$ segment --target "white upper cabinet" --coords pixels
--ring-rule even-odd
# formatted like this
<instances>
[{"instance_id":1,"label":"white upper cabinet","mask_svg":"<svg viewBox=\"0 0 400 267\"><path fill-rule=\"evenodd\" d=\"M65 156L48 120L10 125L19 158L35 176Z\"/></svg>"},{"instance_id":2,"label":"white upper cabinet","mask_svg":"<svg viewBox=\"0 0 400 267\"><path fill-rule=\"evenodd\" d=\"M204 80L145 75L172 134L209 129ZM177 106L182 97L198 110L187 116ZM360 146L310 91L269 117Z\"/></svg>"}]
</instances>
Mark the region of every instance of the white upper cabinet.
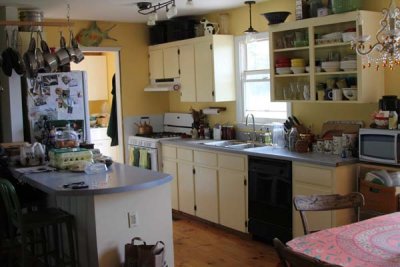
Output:
<instances>
[{"instance_id":1,"label":"white upper cabinet","mask_svg":"<svg viewBox=\"0 0 400 267\"><path fill-rule=\"evenodd\" d=\"M179 59L178 55L179 51L178 47L169 47L171 48L164 49L163 52L164 75L164 78L175 78L179 77Z\"/></svg>"},{"instance_id":2,"label":"white upper cabinet","mask_svg":"<svg viewBox=\"0 0 400 267\"><path fill-rule=\"evenodd\" d=\"M108 95L109 97L108 90L107 59L105 55L86 55L84 60L77 64L71 62L70 66L72 70L79 70L87 72L88 96L88 100L91 101L104 100L108 100Z\"/></svg>"},{"instance_id":3,"label":"white upper cabinet","mask_svg":"<svg viewBox=\"0 0 400 267\"><path fill-rule=\"evenodd\" d=\"M149 69L150 79L162 79L164 78L164 74L163 55L163 51L161 50L151 50L153 51L149 51Z\"/></svg>"},{"instance_id":4,"label":"white upper cabinet","mask_svg":"<svg viewBox=\"0 0 400 267\"><path fill-rule=\"evenodd\" d=\"M351 49L351 43L347 37L344 41L342 37L343 32L359 30L356 17L360 16L362 23L363 35L371 35L372 42L380 24L381 14L376 12L364 11L354 11L345 13L326 16L273 25L269 26L270 36L271 99L275 101L304 102L317 101L323 103L376 103L383 93L384 87L383 69L376 72L375 68L363 68L363 60L360 56L356 56L356 52ZM295 68L295 73L278 72L275 64L279 63L282 67L287 59L302 59L309 68L306 72ZM338 97L333 97L331 92L323 87L337 89L343 92L343 88L351 87L356 88L356 92L351 99L346 98L344 94L335 93ZM332 61L337 61L337 67L332 67Z\"/></svg>"},{"instance_id":5,"label":"white upper cabinet","mask_svg":"<svg viewBox=\"0 0 400 267\"><path fill-rule=\"evenodd\" d=\"M181 102L196 102L196 79L195 66L194 57L195 59L194 50L194 45L192 44L185 45L179 46L179 59L180 71L181 93Z\"/></svg>"},{"instance_id":6,"label":"white upper cabinet","mask_svg":"<svg viewBox=\"0 0 400 267\"><path fill-rule=\"evenodd\" d=\"M233 36L229 35L211 35L202 37L168 43L149 47L150 61L150 78L175 78L179 77L181 82L181 102L210 102L231 101L235 100L234 51L234 45ZM163 66L163 74L155 77L154 73L158 70L154 66L157 64ZM156 62L154 53L163 54L161 61Z\"/></svg>"}]
</instances>

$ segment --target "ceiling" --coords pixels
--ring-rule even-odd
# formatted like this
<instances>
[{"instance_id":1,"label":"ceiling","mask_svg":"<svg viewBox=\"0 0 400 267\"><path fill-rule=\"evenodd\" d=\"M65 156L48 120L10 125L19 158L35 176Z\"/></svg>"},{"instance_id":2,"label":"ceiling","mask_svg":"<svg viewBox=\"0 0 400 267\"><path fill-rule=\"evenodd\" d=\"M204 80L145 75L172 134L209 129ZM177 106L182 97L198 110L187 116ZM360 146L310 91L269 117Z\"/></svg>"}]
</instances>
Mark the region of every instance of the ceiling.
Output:
<instances>
[{"instance_id":1,"label":"ceiling","mask_svg":"<svg viewBox=\"0 0 400 267\"><path fill-rule=\"evenodd\" d=\"M67 13L67 3L69 3L71 9L70 14L70 18L76 20L93 20L108 21L131 22L147 22L147 16L136 13L138 9L135 3L140 2L140 0L29 0L0 0L0 6L9 6L21 8L36 8L42 10L46 19L66 19ZM193 5L187 5L185 0L175 0L178 10L178 16L189 15L200 15L237 7L245 6L244 0L193 0ZM165 10L161 9L158 11L159 19L165 19ZM164 2L167 0L150 0L149 2L156 4L160 2ZM256 2L265 1L260 0Z\"/></svg>"}]
</instances>

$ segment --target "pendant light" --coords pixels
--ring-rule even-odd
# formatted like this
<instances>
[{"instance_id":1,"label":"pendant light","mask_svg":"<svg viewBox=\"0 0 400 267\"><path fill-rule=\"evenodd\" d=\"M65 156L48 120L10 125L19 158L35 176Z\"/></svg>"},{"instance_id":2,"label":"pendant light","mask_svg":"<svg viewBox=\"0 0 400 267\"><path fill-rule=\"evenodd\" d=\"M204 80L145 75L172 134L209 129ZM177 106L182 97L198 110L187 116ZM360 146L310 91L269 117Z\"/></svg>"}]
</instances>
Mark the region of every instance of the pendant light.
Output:
<instances>
[{"instance_id":1,"label":"pendant light","mask_svg":"<svg viewBox=\"0 0 400 267\"><path fill-rule=\"evenodd\" d=\"M255 4L257 2L253 1L245 1L244 3L249 6L249 28L245 31L244 32L246 36L246 42L248 43L254 41L254 34L258 33L252 26L252 18L251 5Z\"/></svg>"}]
</instances>

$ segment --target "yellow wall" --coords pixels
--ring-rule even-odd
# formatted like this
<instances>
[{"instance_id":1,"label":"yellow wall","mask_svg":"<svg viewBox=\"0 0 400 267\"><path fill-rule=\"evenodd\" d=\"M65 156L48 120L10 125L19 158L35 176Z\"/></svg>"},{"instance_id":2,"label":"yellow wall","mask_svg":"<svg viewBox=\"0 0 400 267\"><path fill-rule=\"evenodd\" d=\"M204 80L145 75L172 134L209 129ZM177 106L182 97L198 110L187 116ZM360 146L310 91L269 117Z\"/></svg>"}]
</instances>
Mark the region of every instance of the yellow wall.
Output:
<instances>
[{"instance_id":1,"label":"yellow wall","mask_svg":"<svg viewBox=\"0 0 400 267\"><path fill-rule=\"evenodd\" d=\"M367 104L334 104L328 103L324 104L316 103L293 103L291 112L303 121L305 125L312 125L313 132L320 133L321 126L324 121L331 120L363 120L367 126L371 123L370 115L378 108L377 103ZM288 17L287 21L291 21L295 20L295 1L291 0L271 0L259 3L252 7L253 13L253 27L260 32L268 30L267 20L263 17L258 14L275 11L289 11L293 14ZM248 9L247 5L243 7L221 12L229 14L230 20L229 19L230 33L234 35L242 35L249 25ZM392 71L387 70L385 73L385 94L391 94L400 95L399 85L400 81L399 69ZM210 120L223 122L228 121L236 121L235 101L227 103L228 109L224 116L216 116ZM386 1L364 0L362 9L375 11L379 11L388 5L390 1ZM170 95L170 109L177 111L186 111L191 106L190 103L179 103L179 95ZM208 20L217 22L219 13L214 13L207 16ZM210 103L205 104L192 105L198 108L214 105Z\"/></svg>"},{"instance_id":2,"label":"yellow wall","mask_svg":"<svg viewBox=\"0 0 400 267\"><path fill-rule=\"evenodd\" d=\"M117 25L109 34L118 40L117 42L110 40L104 40L101 46L121 47L121 75L123 116L129 116L145 114L160 114L166 112L189 112L191 107L197 110L211 106L227 106L227 111L218 116L209 116L212 124L216 122L229 123L234 123L236 119L236 102L210 103L182 103L178 93L174 92L168 93L144 93L143 88L148 84L148 68L147 47L148 33L146 24L116 23ZM293 114L300 118L307 125L313 125L313 130L318 133L323 122L327 120L364 120L368 126L370 122L370 114L377 109L377 103L369 104L329 104L311 103L304 104L296 103L292 105ZM259 31L268 31L267 21L260 14L268 12L286 10L292 12L287 21L294 21L294 0L271 0L259 3L253 6L253 27ZM240 35L249 27L248 6L244 6L239 8L221 12L229 15L229 21L230 33L234 35ZM399 87L400 81L399 69L392 71L385 71L385 94L391 94L400 95ZM362 9L379 11L388 5L389 1L364 0ZM46 27L48 41L51 46L58 46L59 28ZM78 33L80 29L89 27L89 21L75 21L74 32ZM98 26L102 29L106 29L115 23L110 22L99 22ZM219 13L207 14L208 20L217 22Z\"/></svg>"},{"instance_id":3,"label":"yellow wall","mask_svg":"<svg viewBox=\"0 0 400 267\"><path fill-rule=\"evenodd\" d=\"M106 29L115 24L118 25L110 31L110 36L117 39L119 41L105 40L101 43L100 47L121 47L121 66L122 110L123 116L130 116L146 114L161 114L169 110L169 103L165 100L165 96L161 94L157 94L145 93L143 89L148 84L148 58L147 54L148 38L148 30L145 24L124 23L102 22L98 22L99 29ZM68 36L65 28L61 29L56 27L45 27L46 38L50 46L59 47L59 31L64 30L64 36ZM73 32L78 33L81 29L88 28L90 22L85 21L74 21Z\"/></svg>"}]
</instances>

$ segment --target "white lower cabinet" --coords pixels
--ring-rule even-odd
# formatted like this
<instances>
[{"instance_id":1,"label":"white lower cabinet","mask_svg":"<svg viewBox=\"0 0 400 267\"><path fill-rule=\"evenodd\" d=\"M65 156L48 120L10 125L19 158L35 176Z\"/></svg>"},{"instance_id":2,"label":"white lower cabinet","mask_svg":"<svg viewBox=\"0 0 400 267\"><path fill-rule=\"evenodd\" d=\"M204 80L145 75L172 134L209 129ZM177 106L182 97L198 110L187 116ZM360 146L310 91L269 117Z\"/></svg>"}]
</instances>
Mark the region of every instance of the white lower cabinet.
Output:
<instances>
[{"instance_id":1,"label":"white lower cabinet","mask_svg":"<svg viewBox=\"0 0 400 267\"><path fill-rule=\"evenodd\" d=\"M172 198L173 208L183 212L242 232L247 232L246 224L247 220L247 156L230 153L215 152L208 150L202 150L170 145L162 145L163 165L163 172L171 174L174 178L172 185Z\"/></svg>"},{"instance_id":2,"label":"white lower cabinet","mask_svg":"<svg viewBox=\"0 0 400 267\"><path fill-rule=\"evenodd\" d=\"M185 162L178 162L178 181L179 203L179 210L188 214L195 215L195 190L194 183L193 164Z\"/></svg>"},{"instance_id":3,"label":"white lower cabinet","mask_svg":"<svg viewBox=\"0 0 400 267\"><path fill-rule=\"evenodd\" d=\"M356 164L333 167L326 167L319 165L293 162L293 196L297 195L328 194L346 194L356 190ZM322 229L334 227L350 223L353 218L353 210L339 210L341 211L308 212L307 217L311 229ZM304 233L302 224L299 212L293 209L293 237L302 236Z\"/></svg>"},{"instance_id":4,"label":"white lower cabinet","mask_svg":"<svg viewBox=\"0 0 400 267\"><path fill-rule=\"evenodd\" d=\"M203 167L199 166L195 166L195 175L194 179L195 183L195 212L196 216L215 223L219 223L218 208L218 177L217 170Z\"/></svg>"},{"instance_id":5,"label":"white lower cabinet","mask_svg":"<svg viewBox=\"0 0 400 267\"><path fill-rule=\"evenodd\" d=\"M243 232L247 231L246 225L247 217L246 210L247 212L247 202L246 200L247 196L246 192L247 192L245 183L247 175L243 173L235 171L222 169L223 170L219 170L219 198L220 224L239 231Z\"/></svg>"}]
</instances>

